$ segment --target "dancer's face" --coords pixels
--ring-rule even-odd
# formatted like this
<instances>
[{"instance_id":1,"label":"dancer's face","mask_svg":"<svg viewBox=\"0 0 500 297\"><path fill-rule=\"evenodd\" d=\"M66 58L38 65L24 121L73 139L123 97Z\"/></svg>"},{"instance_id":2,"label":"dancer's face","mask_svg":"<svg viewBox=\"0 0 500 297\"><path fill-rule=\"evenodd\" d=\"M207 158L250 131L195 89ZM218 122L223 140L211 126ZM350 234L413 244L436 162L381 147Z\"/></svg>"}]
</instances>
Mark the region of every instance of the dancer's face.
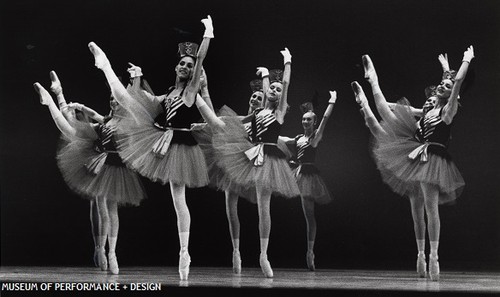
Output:
<instances>
[{"instance_id":1,"label":"dancer's face","mask_svg":"<svg viewBox=\"0 0 500 297\"><path fill-rule=\"evenodd\" d=\"M262 107L263 99L263 92L261 91L257 91L253 93L252 94L249 100L249 104L250 108L255 109L261 107Z\"/></svg>"},{"instance_id":2,"label":"dancer's face","mask_svg":"<svg viewBox=\"0 0 500 297\"><path fill-rule=\"evenodd\" d=\"M117 109L119 104L118 103L114 97L112 95L110 98L110 107L113 112L117 110L115 109Z\"/></svg>"},{"instance_id":3,"label":"dancer's face","mask_svg":"<svg viewBox=\"0 0 500 297\"><path fill-rule=\"evenodd\" d=\"M434 95L428 98L424 104L422 109L423 109L424 114L428 112L429 110L433 109L436 104L437 97Z\"/></svg>"},{"instance_id":4,"label":"dancer's face","mask_svg":"<svg viewBox=\"0 0 500 297\"><path fill-rule=\"evenodd\" d=\"M303 128L307 130L308 129L314 128L314 127L316 120L316 115L311 111L305 113L304 114L302 118L302 124Z\"/></svg>"},{"instance_id":5,"label":"dancer's face","mask_svg":"<svg viewBox=\"0 0 500 297\"><path fill-rule=\"evenodd\" d=\"M451 91L454 84L454 82L449 79L443 79L436 89L436 93L437 97L445 99L450 97L449 96L451 95Z\"/></svg>"},{"instance_id":6,"label":"dancer's face","mask_svg":"<svg viewBox=\"0 0 500 297\"><path fill-rule=\"evenodd\" d=\"M278 82L273 82L267 91L267 100L269 100L271 102L276 102L281 98L283 87L282 83Z\"/></svg>"},{"instance_id":7,"label":"dancer's face","mask_svg":"<svg viewBox=\"0 0 500 297\"><path fill-rule=\"evenodd\" d=\"M193 70L195 64L195 60L192 57L186 56L182 58L181 58L179 62L176 66L175 69L177 77L181 79L186 80L190 78L192 74L192 70Z\"/></svg>"}]
</instances>

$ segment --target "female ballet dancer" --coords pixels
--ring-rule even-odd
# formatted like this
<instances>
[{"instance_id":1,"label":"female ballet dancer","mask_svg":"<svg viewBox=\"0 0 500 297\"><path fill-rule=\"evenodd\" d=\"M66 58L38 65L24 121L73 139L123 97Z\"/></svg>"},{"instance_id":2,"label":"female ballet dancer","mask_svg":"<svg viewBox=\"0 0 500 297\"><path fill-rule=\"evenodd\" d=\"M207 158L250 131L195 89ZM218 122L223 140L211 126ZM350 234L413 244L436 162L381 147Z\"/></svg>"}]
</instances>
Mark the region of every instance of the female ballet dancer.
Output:
<instances>
[{"instance_id":1,"label":"female ballet dancer","mask_svg":"<svg viewBox=\"0 0 500 297\"><path fill-rule=\"evenodd\" d=\"M105 53L93 42L89 43L89 48L94 56L96 67L102 70L111 88L113 95L120 104L124 104L132 115L119 127L118 136L118 146L120 155L127 164L145 177L163 184L169 183L176 214L180 245L179 262L179 274L181 280L188 280L190 257L188 251L188 246L190 230L190 216L185 196L185 187L201 187L208 184L207 170L203 154L192 134L191 129L192 124L198 121L201 117L197 109L192 105L206 104L202 98L197 96L200 86L200 76L203 61L207 53L210 39L214 37L211 17L209 16L201 21L205 27L204 37L199 49L195 43L184 43L179 45L180 60L175 68L176 76L176 83L169 93L161 96L154 96L146 92L139 92L141 98L131 96L119 81ZM165 111L161 113L159 123L155 120L161 110Z\"/></svg>"},{"instance_id":2,"label":"female ballet dancer","mask_svg":"<svg viewBox=\"0 0 500 297\"><path fill-rule=\"evenodd\" d=\"M118 114L125 115L112 97L110 102L111 110L109 116L102 116L93 110L78 103L65 104L61 85L55 73L51 72L53 87L57 91L58 99L64 109L75 109L98 122L94 125L85 120L79 121L75 116L67 115L67 119L58 112L49 93L38 83L33 84L39 94L42 104L48 105L56 123L67 139L58 151L57 160L64 179L70 188L79 194L95 202L98 213L98 227L96 247L98 265L103 270L108 270L108 260L111 273L118 274L119 270L116 254L116 248L119 224L117 205L139 205L140 201L145 198L145 193L138 175L126 168L117 154L114 144L113 133L119 120ZM106 240L108 244L108 259L106 259L105 250Z\"/></svg>"},{"instance_id":3,"label":"female ballet dancer","mask_svg":"<svg viewBox=\"0 0 500 297\"><path fill-rule=\"evenodd\" d=\"M431 280L439 280L440 271L438 259L438 249L440 233L440 223L438 205L454 201L460 194L465 184L460 173L452 161L450 156L446 149L450 138L451 123L458 108L458 95L470 63L475 54L471 45L464 53L461 66L455 77L451 71L435 89L436 103L416 124L414 115L408 107L395 105L394 111L391 111L381 91L375 69L371 60L367 55L363 56L365 75L371 85L377 108L383 120L383 125L379 125L369 108L361 88L357 82L353 83L353 89L357 97L357 101L362 105L362 111L368 119L367 124L374 135L376 143L373 149L377 165L382 174L383 180L398 194L410 197L415 232L419 253L417 257L417 272L420 276L425 277L425 233L426 227L424 212L427 216L427 229L430 241L429 274Z\"/></svg>"},{"instance_id":4,"label":"female ballet dancer","mask_svg":"<svg viewBox=\"0 0 500 297\"><path fill-rule=\"evenodd\" d=\"M267 256L271 224L270 207L270 200L272 193L289 198L299 196L300 192L286 159L285 153L278 146L278 137L288 107L287 100L287 95L291 72L291 55L287 48L281 52L284 58L284 71L272 71L271 76L267 68L259 68L257 73L265 79L270 79L269 87L264 90L264 108L257 108L253 114L242 120L238 117L217 117L208 107L199 105L198 107L205 120L214 129L213 144L218 154L218 163L225 172L236 189L244 191L255 191L257 200L259 219L260 247L261 252L259 262L264 275L269 278L273 277L273 272ZM243 124L251 121L252 133L250 142L247 132ZM245 196L244 192L236 194L240 196Z\"/></svg>"},{"instance_id":5,"label":"female ballet dancer","mask_svg":"<svg viewBox=\"0 0 500 297\"><path fill-rule=\"evenodd\" d=\"M314 164L316 153L316 149L323 137L324 130L332 111L337 98L336 91L330 91L330 98L328 102L328 106L317 129L315 129L317 122L317 117L314 111L314 106L310 101L300 105L303 113L302 120L302 125L304 129L304 133L296 136L295 138L281 137L285 143L294 145L296 149L296 153L297 167L292 171L296 178L301 194L301 199L303 211L306 220L308 247L306 255L306 262L308 267L311 271L315 271L314 254L314 246L317 228L314 210L315 203L322 204L326 204L331 201L331 197L328 188L319 174L319 171Z\"/></svg>"},{"instance_id":6,"label":"female ballet dancer","mask_svg":"<svg viewBox=\"0 0 500 297\"><path fill-rule=\"evenodd\" d=\"M225 194L226 213L228 221L230 234L233 248L232 260L233 270L234 274L241 274L241 264L242 266L241 255L239 250L240 244L240 223L238 215L238 201L240 195L252 203L257 203L255 191L235 188L237 186L230 182L230 178L226 176L224 170L215 164L216 174L210 174L211 181L214 176L218 176L216 183L217 188L224 190ZM252 93L249 99L249 107L247 115L252 115L255 110L262 107L264 97L263 88L263 81L260 79L255 79L250 82L250 86ZM246 122L244 126L249 138L251 137L252 126L250 122Z\"/></svg>"}]
</instances>

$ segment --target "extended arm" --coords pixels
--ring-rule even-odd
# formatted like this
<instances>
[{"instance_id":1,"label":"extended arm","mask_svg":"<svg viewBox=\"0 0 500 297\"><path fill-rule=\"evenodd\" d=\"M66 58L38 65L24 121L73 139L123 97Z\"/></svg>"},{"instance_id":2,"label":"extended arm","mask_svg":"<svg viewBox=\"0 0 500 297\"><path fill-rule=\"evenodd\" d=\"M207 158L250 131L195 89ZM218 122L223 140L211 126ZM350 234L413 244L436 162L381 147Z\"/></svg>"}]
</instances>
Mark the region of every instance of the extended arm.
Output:
<instances>
[{"instance_id":1,"label":"extended arm","mask_svg":"<svg viewBox=\"0 0 500 297\"><path fill-rule=\"evenodd\" d=\"M290 84L291 74L291 55L288 49L286 48L280 52L282 53L284 59L284 63L283 82L282 80L283 87L282 94L279 102L278 109L279 113L277 115L277 119L280 123L284 123L284 117L286 113L288 106L287 99L288 89Z\"/></svg>"},{"instance_id":2,"label":"extended arm","mask_svg":"<svg viewBox=\"0 0 500 297\"><path fill-rule=\"evenodd\" d=\"M183 96L185 101L188 106L192 105L200 88L200 77L202 69L203 62L205 58L208 51L210 40L214 37L213 32L213 28L211 16L207 16L207 18L201 21L205 27L205 31L202 42L196 56L196 62L194 68L192 77L187 86Z\"/></svg>"},{"instance_id":3,"label":"extended arm","mask_svg":"<svg viewBox=\"0 0 500 297\"><path fill-rule=\"evenodd\" d=\"M256 74L260 77L262 77L262 83L263 99L262 106L266 106L267 97L266 96L268 90L270 86L269 74L269 70L267 68L263 67L257 67L257 71Z\"/></svg>"},{"instance_id":4,"label":"extended arm","mask_svg":"<svg viewBox=\"0 0 500 297\"><path fill-rule=\"evenodd\" d=\"M464 53L461 66L460 67L455 78L455 82L452 89L450 96L447 103L444 107L442 116L443 120L446 124L450 124L457 112L458 106L458 98L460 89L464 79L467 73L469 65L471 61L474 57L474 53L473 46L470 46Z\"/></svg>"},{"instance_id":5,"label":"extended arm","mask_svg":"<svg viewBox=\"0 0 500 297\"><path fill-rule=\"evenodd\" d=\"M202 67L200 78L200 94L203 99L206 103L209 108L213 111L214 111L214 109L210 96L208 88L208 81L206 73Z\"/></svg>"},{"instance_id":6,"label":"extended arm","mask_svg":"<svg viewBox=\"0 0 500 297\"><path fill-rule=\"evenodd\" d=\"M333 109L333 107L335 103L337 98L337 94L336 91L330 91L330 98L328 102L328 106L325 111L321 121L319 125L315 136L311 143L311 146L315 147L318 145L322 138L325 127L328 121Z\"/></svg>"}]
</instances>

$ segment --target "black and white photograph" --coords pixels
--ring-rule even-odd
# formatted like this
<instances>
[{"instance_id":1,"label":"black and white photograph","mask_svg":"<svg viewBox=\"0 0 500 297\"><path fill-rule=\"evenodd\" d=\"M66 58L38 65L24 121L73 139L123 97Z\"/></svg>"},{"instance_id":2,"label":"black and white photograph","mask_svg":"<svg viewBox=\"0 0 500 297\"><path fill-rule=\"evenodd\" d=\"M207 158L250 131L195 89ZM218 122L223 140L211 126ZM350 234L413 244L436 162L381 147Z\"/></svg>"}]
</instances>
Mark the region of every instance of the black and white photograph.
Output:
<instances>
[{"instance_id":1,"label":"black and white photograph","mask_svg":"<svg viewBox=\"0 0 500 297\"><path fill-rule=\"evenodd\" d=\"M0 185L0 296L404 296L500 296L500 163L498 140L500 124L500 1L494 0L251 0L179 0L74 0L19 0L0 2L0 96L1 106Z\"/></svg>"}]
</instances>

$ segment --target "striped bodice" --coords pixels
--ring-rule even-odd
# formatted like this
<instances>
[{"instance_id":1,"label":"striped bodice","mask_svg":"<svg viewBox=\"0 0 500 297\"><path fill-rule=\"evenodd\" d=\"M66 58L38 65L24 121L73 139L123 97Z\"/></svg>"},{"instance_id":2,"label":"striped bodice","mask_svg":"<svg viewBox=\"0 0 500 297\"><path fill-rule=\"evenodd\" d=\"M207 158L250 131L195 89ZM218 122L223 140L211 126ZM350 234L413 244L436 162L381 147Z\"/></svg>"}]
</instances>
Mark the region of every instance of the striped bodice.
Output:
<instances>
[{"instance_id":1,"label":"striped bodice","mask_svg":"<svg viewBox=\"0 0 500 297\"><path fill-rule=\"evenodd\" d=\"M442 144L446 146L448 143L451 136L451 125L447 125L442 119L441 115L442 113L442 108L437 115L429 115L428 113L418 122L415 137L418 141L423 142L434 142Z\"/></svg>"},{"instance_id":2,"label":"striped bodice","mask_svg":"<svg viewBox=\"0 0 500 297\"><path fill-rule=\"evenodd\" d=\"M263 109L258 109L255 111L255 115L252 121L251 129L253 142L277 143L278 138L281 128L281 124L277 120L274 111L268 112Z\"/></svg>"},{"instance_id":3,"label":"striped bodice","mask_svg":"<svg viewBox=\"0 0 500 297\"><path fill-rule=\"evenodd\" d=\"M306 137L305 135L301 134L295 137L295 143L297 156L297 160L302 163L313 163L315 158L316 153L316 149L315 148L311 146L310 139L314 137L314 133L311 137Z\"/></svg>"}]
</instances>

